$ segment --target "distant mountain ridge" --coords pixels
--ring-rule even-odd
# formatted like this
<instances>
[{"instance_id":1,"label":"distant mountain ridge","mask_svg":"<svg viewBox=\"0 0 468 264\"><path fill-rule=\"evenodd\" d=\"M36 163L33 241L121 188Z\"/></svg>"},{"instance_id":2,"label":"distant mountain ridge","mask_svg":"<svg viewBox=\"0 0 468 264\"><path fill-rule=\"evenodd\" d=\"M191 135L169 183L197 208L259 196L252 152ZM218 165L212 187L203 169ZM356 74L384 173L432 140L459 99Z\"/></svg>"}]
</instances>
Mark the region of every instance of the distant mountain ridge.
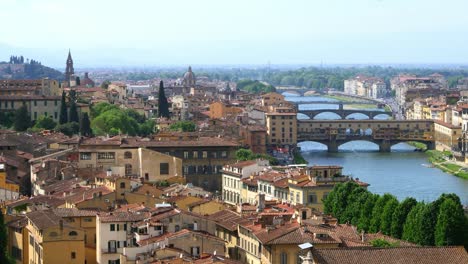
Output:
<instances>
[{"instance_id":1,"label":"distant mountain ridge","mask_svg":"<svg viewBox=\"0 0 468 264\"><path fill-rule=\"evenodd\" d=\"M59 80L63 79L63 73L59 71L49 67L43 65L39 62L35 60L31 59L32 60L27 59L25 60L23 56L11 56L9 62L4 61L0 62L0 79L39 79L48 77L49 78Z\"/></svg>"}]
</instances>

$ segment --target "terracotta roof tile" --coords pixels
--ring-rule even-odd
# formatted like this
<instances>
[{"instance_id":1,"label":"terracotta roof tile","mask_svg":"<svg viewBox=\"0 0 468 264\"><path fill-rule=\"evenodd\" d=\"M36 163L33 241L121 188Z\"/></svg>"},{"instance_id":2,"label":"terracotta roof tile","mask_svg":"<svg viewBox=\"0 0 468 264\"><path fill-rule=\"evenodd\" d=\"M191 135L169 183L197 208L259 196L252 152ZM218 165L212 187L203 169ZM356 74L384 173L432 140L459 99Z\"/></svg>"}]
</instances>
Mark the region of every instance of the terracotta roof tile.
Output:
<instances>
[{"instance_id":1,"label":"terracotta roof tile","mask_svg":"<svg viewBox=\"0 0 468 264\"><path fill-rule=\"evenodd\" d=\"M403 263L408 264L438 264L442 263L447 264L455 264L468 263L468 254L463 247L407 247L385 248L352 248L316 249L313 250L313 256L317 263L322 264L332 264L336 263L343 264L374 263L399 264Z\"/></svg>"}]
</instances>

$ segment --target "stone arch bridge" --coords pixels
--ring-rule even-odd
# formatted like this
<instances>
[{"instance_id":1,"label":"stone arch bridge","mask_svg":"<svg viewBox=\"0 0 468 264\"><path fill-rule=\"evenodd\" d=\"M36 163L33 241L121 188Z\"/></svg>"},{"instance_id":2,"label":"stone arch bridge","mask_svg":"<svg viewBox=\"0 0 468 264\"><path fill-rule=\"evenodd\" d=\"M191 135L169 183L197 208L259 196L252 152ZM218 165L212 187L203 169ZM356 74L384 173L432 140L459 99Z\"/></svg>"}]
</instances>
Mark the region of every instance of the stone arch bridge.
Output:
<instances>
[{"instance_id":1,"label":"stone arch bridge","mask_svg":"<svg viewBox=\"0 0 468 264\"><path fill-rule=\"evenodd\" d=\"M406 120L402 121L388 120L298 120L297 142L312 141L321 143L327 146L329 152L337 152L340 145L357 140L363 140L372 142L378 145L381 152L390 152L391 146L403 142L414 141L426 144L428 149L435 149L434 124L433 120Z\"/></svg>"},{"instance_id":2,"label":"stone arch bridge","mask_svg":"<svg viewBox=\"0 0 468 264\"><path fill-rule=\"evenodd\" d=\"M307 116L311 119L313 119L318 115L322 113L334 113L338 115L342 119L346 119L349 115L359 113L359 114L363 114L369 117L369 119L374 119L375 116L382 115L382 114L391 117L393 116L391 112L374 110L354 109L342 109L342 105L340 105L340 109L328 109L306 110L300 110L297 112Z\"/></svg>"}]
</instances>

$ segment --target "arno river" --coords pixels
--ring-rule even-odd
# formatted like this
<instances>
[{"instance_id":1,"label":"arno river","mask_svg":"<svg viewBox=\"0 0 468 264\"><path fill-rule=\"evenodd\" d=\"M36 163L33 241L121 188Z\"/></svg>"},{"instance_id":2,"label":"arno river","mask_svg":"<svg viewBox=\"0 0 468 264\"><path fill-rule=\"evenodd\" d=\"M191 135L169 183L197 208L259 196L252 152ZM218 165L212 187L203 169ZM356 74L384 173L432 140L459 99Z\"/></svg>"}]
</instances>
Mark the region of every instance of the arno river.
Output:
<instances>
[{"instance_id":1,"label":"arno river","mask_svg":"<svg viewBox=\"0 0 468 264\"><path fill-rule=\"evenodd\" d=\"M298 144L301 148L303 157L312 165L339 165L344 167L344 173L371 184L368 189L372 192L380 194L391 193L401 200L409 196L428 202L436 199L442 193L456 193L461 199L463 204L468 205L468 181L443 172L436 168L432 168L425 153L414 151L414 147L404 143L393 146L391 153L380 153L376 144L364 141L353 141L340 146L338 153L328 153L324 145L314 142L305 142ZM322 100L326 102L336 100L315 96L309 97L285 96L288 101L317 101ZM333 109L338 107L337 105L317 104L312 105L300 104L299 109ZM322 113L315 119L338 119L333 113ZM350 117L357 119L367 118L356 114ZM305 118L299 115L298 119Z\"/></svg>"}]
</instances>

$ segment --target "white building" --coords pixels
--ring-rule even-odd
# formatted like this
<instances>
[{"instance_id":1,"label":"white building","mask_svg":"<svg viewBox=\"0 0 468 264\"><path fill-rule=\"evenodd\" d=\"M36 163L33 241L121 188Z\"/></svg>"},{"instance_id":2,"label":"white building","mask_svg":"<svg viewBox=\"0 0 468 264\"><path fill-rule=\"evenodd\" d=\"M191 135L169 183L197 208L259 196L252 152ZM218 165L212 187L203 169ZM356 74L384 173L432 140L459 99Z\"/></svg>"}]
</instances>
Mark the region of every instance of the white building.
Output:
<instances>
[{"instance_id":1,"label":"white building","mask_svg":"<svg viewBox=\"0 0 468 264\"><path fill-rule=\"evenodd\" d=\"M240 200L241 194L242 184L241 179L247 178L254 173L258 173L264 169L269 165L267 160L253 160L251 161L244 161L229 165L224 165L222 172L222 195L224 202L235 205L244 202Z\"/></svg>"}]
</instances>

